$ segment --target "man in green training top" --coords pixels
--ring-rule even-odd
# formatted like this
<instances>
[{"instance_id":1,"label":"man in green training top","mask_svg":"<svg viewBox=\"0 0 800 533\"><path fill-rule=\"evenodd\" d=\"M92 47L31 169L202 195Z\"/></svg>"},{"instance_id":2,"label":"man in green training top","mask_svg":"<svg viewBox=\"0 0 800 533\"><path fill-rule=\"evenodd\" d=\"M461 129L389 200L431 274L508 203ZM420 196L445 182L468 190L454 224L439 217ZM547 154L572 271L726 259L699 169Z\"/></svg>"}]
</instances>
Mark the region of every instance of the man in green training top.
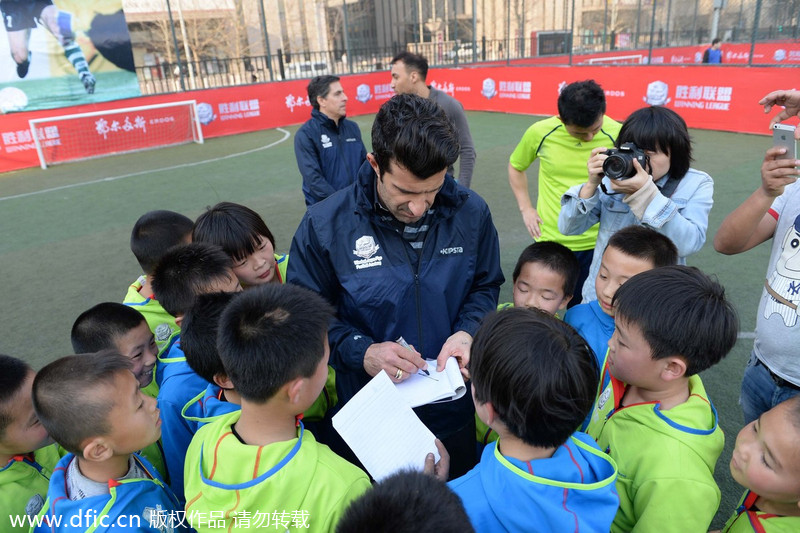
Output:
<instances>
[{"instance_id":1,"label":"man in green training top","mask_svg":"<svg viewBox=\"0 0 800 533\"><path fill-rule=\"evenodd\" d=\"M509 180L526 228L533 239L559 242L566 246L576 254L581 267L574 294L579 294L588 273L597 236L597 228L593 227L583 234L575 236L565 236L558 231L557 223L561 196L569 187L585 181L587 173L586 165L593 148L604 146L612 147L621 126L618 122L605 115L606 107L605 95L601 87L593 79L565 85L558 98L558 115L537 122L530 126L511 155L508 168ZM537 206L533 206L529 192L526 170L538 157L540 161ZM570 304L581 303L576 297Z\"/></svg>"}]
</instances>

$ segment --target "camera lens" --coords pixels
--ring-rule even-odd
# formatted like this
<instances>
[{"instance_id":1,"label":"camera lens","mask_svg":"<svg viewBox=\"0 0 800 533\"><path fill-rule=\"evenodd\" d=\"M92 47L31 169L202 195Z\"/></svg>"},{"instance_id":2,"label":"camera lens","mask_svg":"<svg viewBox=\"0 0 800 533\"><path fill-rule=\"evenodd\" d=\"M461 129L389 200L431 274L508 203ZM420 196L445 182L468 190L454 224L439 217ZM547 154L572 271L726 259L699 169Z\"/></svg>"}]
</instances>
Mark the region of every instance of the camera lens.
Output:
<instances>
[{"instance_id":1,"label":"camera lens","mask_svg":"<svg viewBox=\"0 0 800 533\"><path fill-rule=\"evenodd\" d=\"M603 170L605 175L612 179L622 179L635 174L630 156L626 154L612 154L607 157L603 164Z\"/></svg>"}]
</instances>

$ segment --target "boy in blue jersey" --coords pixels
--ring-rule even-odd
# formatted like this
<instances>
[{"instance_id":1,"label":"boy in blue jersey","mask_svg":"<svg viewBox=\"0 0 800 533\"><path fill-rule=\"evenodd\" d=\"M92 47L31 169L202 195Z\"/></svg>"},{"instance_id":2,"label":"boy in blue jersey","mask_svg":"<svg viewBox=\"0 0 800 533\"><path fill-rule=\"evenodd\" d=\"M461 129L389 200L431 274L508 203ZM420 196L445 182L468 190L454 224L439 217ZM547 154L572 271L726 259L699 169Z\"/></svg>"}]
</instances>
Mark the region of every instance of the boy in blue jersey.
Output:
<instances>
[{"instance_id":1,"label":"boy in blue jersey","mask_svg":"<svg viewBox=\"0 0 800 533\"><path fill-rule=\"evenodd\" d=\"M74 323L71 332L71 342L75 353L94 353L102 351L110 351L121 354L131 361L131 370L136 378L143 393L154 398L158 396L158 388L153 375L157 357L157 344L146 320L142 314L130 307L116 302L105 302L96 305L81 314ZM163 479L169 480L162 445L160 440L137 452L156 468Z\"/></svg>"},{"instance_id":2,"label":"boy in blue jersey","mask_svg":"<svg viewBox=\"0 0 800 533\"><path fill-rule=\"evenodd\" d=\"M364 472L333 453L327 446L317 443L313 435L301 424L302 413L313 404L326 382L329 351L326 331L334 311L319 295L294 285L266 284L237 296L225 309L219 322L218 347L225 371L241 398L241 410L224 415L199 429L187 452L185 468L186 517L199 532L216 531L218 527L231 532L249 531L253 516L288 511L286 522L315 532L332 531L349 502L369 488L369 481ZM299 526L291 514L305 512L304 526Z\"/></svg>"},{"instance_id":3,"label":"boy in blue jersey","mask_svg":"<svg viewBox=\"0 0 800 533\"><path fill-rule=\"evenodd\" d=\"M197 375L209 383L206 389L186 403L181 413L194 435L199 428L223 415L240 409L241 399L225 371L217 347L217 336L219 319L228 303L240 293L215 292L199 295L195 303L183 317L180 344L185 356L186 362Z\"/></svg>"},{"instance_id":4,"label":"boy in blue jersey","mask_svg":"<svg viewBox=\"0 0 800 533\"><path fill-rule=\"evenodd\" d=\"M669 238L645 226L629 226L618 231L612 235L604 252L595 282L597 300L575 306L567 311L564 320L575 328L586 340L594 352L598 362L598 368L602 369L609 341L614 331L614 309L612 305L613 298L618 288L630 278L639 273L659 267L677 264L678 256L677 249Z\"/></svg>"},{"instance_id":5,"label":"boy in blue jersey","mask_svg":"<svg viewBox=\"0 0 800 533\"><path fill-rule=\"evenodd\" d=\"M158 262L167 250L177 245L190 242L193 223L187 216L171 211L157 210L146 213L139 218L133 227L130 240L130 247L140 266L143 274L129 286L123 303L134 308L145 317L157 343L159 356L166 354L180 331L174 317L165 310L154 296L152 286L152 274Z\"/></svg>"},{"instance_id":6,"label":"boy in blue jersey","mask_svg":"<svg viewBox=\"0 0 800 533\"><path fill-rule=\"evenodd\" d=\"M51 474L60 457L45 429L34 412L31 393L35 372L22 360L5 355L0 356L0 532L28 532L31 523L23 520L37 515L44 503Z\"/></svg>"},{"instance_id":7,"label":"boy in blue jersey","mask_svg":"<svg viewBox=\"0 0 800 533\"><path fill-rule=\"evenodd\" d=\"M173 247L160 260L153 273L153 289L159 301L167 312L174 316L178 325L182 323L184 314L193 306L196 299L200 294L216 292L237 292L242 290L238 280L231 267L230 259L220 247L206 243L192 243ZM164 428L162 440L171 486L174 493L183 501L183 464L186 451L193 434L192 428L182 416L181 412L186 403L206 389L210 383L192 371L185 359L180 341L176 340L166 355L160 357L155 376L159 386L158 403Z\"/></svg>"},{"instance_id":8,"label":"boy in blue jersey","mask_svg":"<svg viewBox=\"0 0 800 533\"><path fill-rule=\"evenodd\" d=\"M610 373L608 385L598 395L587 431L618 465L617 489L620 496L620 508L610 530L615 533L625 531L650 531L671 532L706 531L719 506L720 491L713 477L714 467L723 447L724 437L718 424L717 413L707 396L699 373L720 361L736 343L739 324L735 309L725 296L724 287L695 268L682 266L666 266L636 275L619 288L613 299L616 328L610 342L603 374Z\"/></svg>"},{"instance_id":9,"label":"boy in blue jersey","mask_svg":"<svg viewBox=\"0 0 800 533\"><path fill-rule=\"evenodd\" d=\"M37 414L49 434L69 453L60 460L50 480L47 502L40 514L41 524L32 529L37 532L100 531L126 531L161 532L168 528L172 531L188 531L178 520L179 503L150 463L134 452L156 441L161 433L160 418L155 399L143 394L131 369L130 360L119 354L97 353L67 356L47 365L37 374L33 384L33 403Z\"/></svg>"},{"instance_id":10,"label":"boy in blue jersey","mask_svg":"<svg viewBox=\"0 0 800 533\"><path fill-rule=\"evenodd\" d=\"M476 333L471 351L472 394L476 410L482 420L499 434L499 440L486 446L479 464L464 476L448 484L462 500L475 530L480 532L521 531L608 531L618 507L618 497L615 490L616 468L613 461L601 451L589 436L575 431L590 409L598 380L596 362L587 344L569 325L539 310L512 308L490 315Z\"/></svg>"}]
</instances>

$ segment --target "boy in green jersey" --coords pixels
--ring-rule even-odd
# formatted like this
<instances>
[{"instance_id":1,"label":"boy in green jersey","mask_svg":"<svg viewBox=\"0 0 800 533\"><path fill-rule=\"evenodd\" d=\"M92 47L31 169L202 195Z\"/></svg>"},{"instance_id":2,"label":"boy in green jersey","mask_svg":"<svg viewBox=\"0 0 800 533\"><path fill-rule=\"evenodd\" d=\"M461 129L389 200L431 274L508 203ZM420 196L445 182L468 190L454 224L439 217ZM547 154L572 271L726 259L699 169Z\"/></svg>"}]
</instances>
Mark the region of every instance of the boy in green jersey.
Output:
<instances>
[{"instance_id":1,"label":"boy in green jersey","mask_svg":"<svg viewBox=\"0 0 800 533\"><path fill-rule=\"evenodd\" d=\"M722 286L694 267L668 266L645 271L632 277L617 290L613 299L616 328L610 340L601 382L609 384L599 392L586 430L618 465L617 483L620 506L611 528L611 532L637 531L681 532L706 531L719 506L720 491L713 477L715 464L723 448L724 437L718 423L717 412L708 398L699 373L720 361L735 344L739 325L737 315Z\"/></svg>"},{"instance_id":2,"label":"boy in green jersey","mask_svg":"<svg viewBox=\"0 0 800 533\"><path fill-rule=\"evenodd\" d=\"M125 297L123 303L137 310L145 317L157 343L159 355L166 354L180 331L174 317L166 311L155 297L152 288L153 272L160 259L170 248L179 244L191 242L193 223L191 219L179 213L163 210L156 210L144 214L136 222L131 233L130 246L144 274L131 284Z\"/></svg>"},{"instance_id":3,"label":"boy in green jersey","mask_svg":"<svg viewBox=\"0 0 800 533\"><path fill-rule=\"evenodd\" d=\"M304 429L300 416L315 402L326 383L329 348L327 338L328 323L333 316L333 309L316 293L293 285L265 284L237 296L225 309L219 323L218 348L225 371L241 399L241 410L222 416L198 430L187 452L184 472L187 521L200 533L221 527L227 531L249 531L255 517L271 516L284 529L314 532L332 531L348 504L370 486L367 476L359 469L333 453L328 447L318 443L310 432Z\"/></svg>"},{"instance_id":4,"label":"boy in green jersey","mask_svg":"<svg viewBox=\"0 0 800 533\"><path fill-rule=\"evenodd\" d=\"M800 456L797 445L800 435L800 397L794 397L777 405L743 428L738 434L730 465L730 472L735 481L747 489L733 513L723 528L723 533L751 533L755 532L772 533L800 531Z\"/></svg>"},{"instance_id":5,"label":"boy in green jersey","mask_svg":"<svg viewBox=\"0 0 800 533\"><path fill-rule=\"evenodd\" d=\"M35 373L23 360L0 354L0 511L0 532L28 531L31 525L25 518L36 516L44 504L52 471L60 458L55 445L48 445L52 442L34 411L31 392Z\"/></svg>"},{"instance_id":6,"label":"boy in green jersey","mask_svg":"<svg viewBox=\"0 0 800 533\"><path fill-rule=\"evenodd\" d=\"M71 329L71 342L76 354L107 351L121 354L131 361L131 370L136 378L143 393L156 399L158 392L158 387L154 377L158 349L154 337L144 316L129 306L114 302L105 302L96 305L79 315ZM154 466L165 480L169 480L162 445L159 439L138 452Z\"/></svg>"}]
</instances>

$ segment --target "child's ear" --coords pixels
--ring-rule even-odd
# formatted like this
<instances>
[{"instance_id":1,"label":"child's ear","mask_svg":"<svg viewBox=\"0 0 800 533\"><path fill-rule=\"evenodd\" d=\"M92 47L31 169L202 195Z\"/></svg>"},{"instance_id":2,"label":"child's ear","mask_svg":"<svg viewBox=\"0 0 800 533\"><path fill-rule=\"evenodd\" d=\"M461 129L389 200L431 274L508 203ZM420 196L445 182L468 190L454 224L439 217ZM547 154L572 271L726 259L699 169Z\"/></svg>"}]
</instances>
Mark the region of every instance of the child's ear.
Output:
<instances>
[{"instance_id":1,"label":"child's ear","mask_svg":"<svg viewBox=\"0 0 800 533\"><path fill-rule=\"evenodd\" d=\"M299 377L287 383L284 387L289 403L295 404L300 403L301 398L304 387L306 383L306 379L302 377Z\"/></svg>"},{"instance_id":2,"label":"child's ear","mask_svg":"<svg viewBox=\"0 0 800 533\"><path fill-rule=\"evenodd\" d=\"M176 324L180 329L184 316L183 314L179 314L175 316L175 322Z\"/></svg>"},{"instance_id":3,"label":"child's ear","mask_svg":"<svg viewBox=\"0 0 800 533\"><path fill-rule=\"evenodd\" d=\"M92 437L85 443L82 449L83 458L88 461L97 462L101 462L110 459L113 455L113 449L104 437Z\"/></svg>"},{"instance_id":4,"label":"child's ear","mask_svg":"<svg viewBox=\"0 0 800 533\"><path fill-rule=\"evenodd\" d=\"M670 381L684 377L687 369L687 364L681 357L675 356L671 356L664 360L665 364L661 373L661 378L665 381Z\"/></svg>"},{"instance_id":5,"label":"child's ear","mask_svg":"<svg viewBox=\"0 0 800 533\"><path fill-rule=\"evenodd\" d=\"M235 389L234 385L227 375L220 373L218 373L213 376L213 382L223 390L233 390Z\"/></svg>"},{"instance_id":6,"label":"child's ear","mask_svg":"<svg viewBox=\"0 0 800 533\"><path fill-rule=\"evenodd\" d=\"M563 299L559 308L561 310L562 310L566 309L568 305L571 301L573 297L573 295L565 295Z\"/></svg>"}]
</instances>

